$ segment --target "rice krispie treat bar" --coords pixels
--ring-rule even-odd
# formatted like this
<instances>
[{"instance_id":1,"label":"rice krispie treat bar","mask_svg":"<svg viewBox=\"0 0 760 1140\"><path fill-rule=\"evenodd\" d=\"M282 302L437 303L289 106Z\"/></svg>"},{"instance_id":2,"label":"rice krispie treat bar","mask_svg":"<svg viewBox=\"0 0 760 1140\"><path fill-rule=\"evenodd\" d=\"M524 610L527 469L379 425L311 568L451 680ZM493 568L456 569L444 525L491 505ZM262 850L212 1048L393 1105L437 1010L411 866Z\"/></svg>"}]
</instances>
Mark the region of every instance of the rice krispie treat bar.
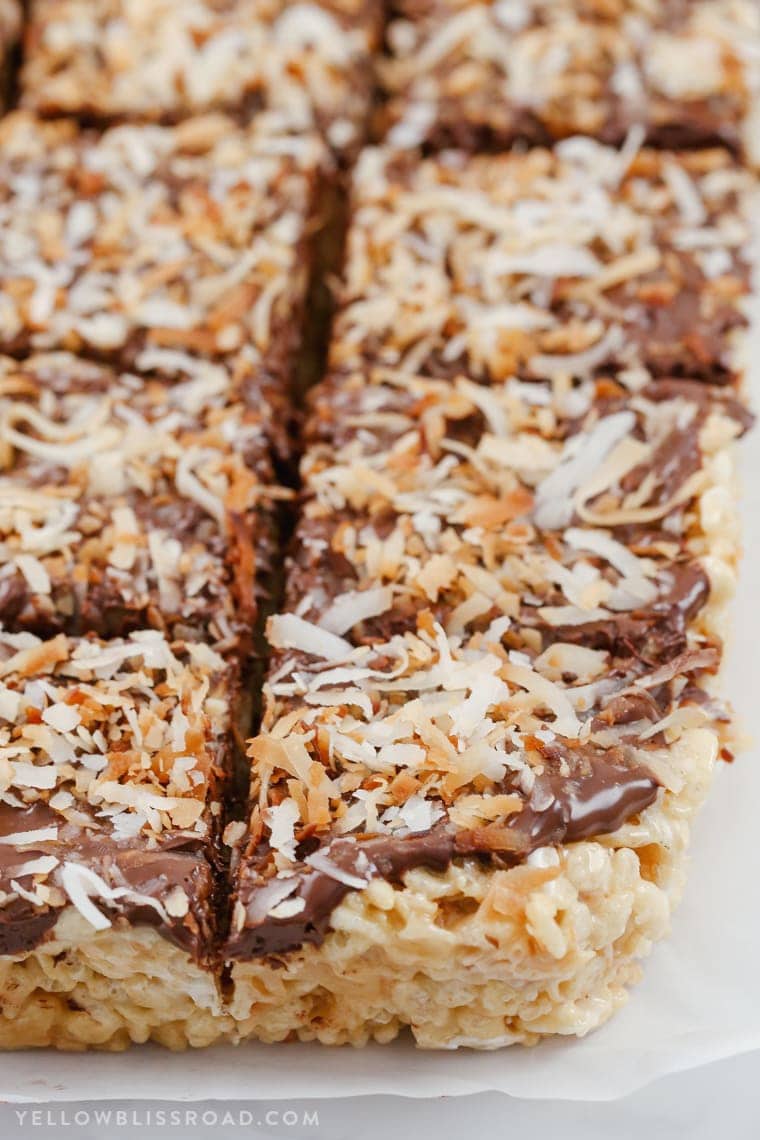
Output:
<instances>
[{"instance_id":1,"label":"rice krispie treat bar","mask_svg":"<svg viewBox=\"0 0 760 1140\"><path fill-rule=\"evenodd\" d=\"M489 383L516 374L541 378L553 375L588 376L616 368L649 370L654 374L727 380L738 366L745 300L749 290L750 220L754 180L721 149L677 154L629 147L620 152L579 137L549 150L472 158L460 151L420 162L385 148L364 151L355 175L348 249L332 354L332 370L351 370L366 361L433 376L465 375Z\"/></svg>"},{"instance_id":2,"label":"rice krispie treat bar","mask_svg":"<svg viewBox=\"0 0 760 1140\"><path fill-rule=\"evenodd\" d=\"M251 815L239 860L228 951L234 988L231 1009L241 1036L314 1038L331 1043L390 1039L405 1025L425 1047L496 1046L556 1033L586 1033L617 1009L653 940L663 935L682 884L690 819L705 793L714 761L728 743L725 709L709 690L719 662L722 607L732 590L737 550L730 444L748 423L744 409L718 388L691 381L625 375L582 383L509 381L491 385L357 374L329 385L316 399L304 468L306 496L288 580L287 612L270 619L269 638L274 647L263 731L252 743Z\"/></svg>"},{"instance_id":3,"label":"rice krispie treat bar","mask_svg":"<svg viewBox=\"0 0 760 1140\"><path fill-rule=\"evenodd\" d=\"M750 160L760 163L760 9L754 0L503 0L483 4L474 0L396 0L388 37L390 56L382 71L388 102L383 119L395 146L508 146L517 139L537 143L582 133L613 144L621 143L632 126L640 127L650 142L672 148L722 144L744 152Z\"/></svg>"},{"instance_id":4,"label":"rice krispie treat bar","mask_svg":"<svg viewBox=\"0 0 760 1140\"><path fill-rule=\"evenodd\" d=\"M271 459L283 416L283 399L258 376L243 352L234 362L212 363L158 350L142 352L144 359L182 369L185 380L123 373L61 353L34 356L21 363L0 357L0 621L5 628L42 634L95 632L108 638L153 625L174 638L208 641L222 651L246 654L251 650L259 601L265 597L271 573L274 515L277 494Z\"/></svg>"},{"instance_id":5,"label":"rice krispie treat bar","mask_svg":"<svg viewBox=\"0 0 760 1140\"><path fill-rule=\"evenodd\" d=\"M379 41L382 14L380 0L329 0L296 4L272 0L33 0L30 7L22 82L22 103L45 115L72 114L98 120L124 118L171 120L212 109L223 109L244 120L264 108L278 111L295 130L317 127L336 150L348 151L360 143L373 79L371 56Z\"/></svg>"},{"instance_id":6,"label":"rice krispie treat bar","mask_svg":"<svg viewBox=\"0 0 760 1140\"><path fill-rule=\"evenodd\" d=\"M171 646L158 631L139 631L122 641L68 640L63 634L45 642L29 634L1 634L0 650L0 1047L118 1048L151 1038L173 1047L210 1044L222 1030L221 998L210 958L216 929L222 794L230 772L230 731L235 713L236 683L233 671L206 645Z\"/></svg>"},{"instance_id":7,"label":"rice krispie treat bar","mask_svg":"<svg viewBox=\"0 0 760 1140\"><path fill-rule=\"evenodd\" d=\"M278 124L265 115L243 130L221 115L210 115L170 127L120 126L100 134L78 128L72 121L42 122L20 111L0 122L0 350L18 354L37 348L66 349L102 357L127 368L153 367L144 357L156 349L181 350L212 360L245 347L255 352L255 363L275 378L288 373L298 344L299 319L307 288L312 233L317 224L325 153L316 138L278 133Z\"/></svg>"},{"instance_id":8,"label":"rice krispie treat bar","mask_svg":"<svg viewBox=\"0 0 760 1140\"><path fill-rule=\"evenodd\" d=\"M616 377L575 384L509 381L483 388L468 380L438 381L397 374L386 380L357 374L326 383L314 393L303 464L304 498L289 566L287 609L360 645L385 640L414 626L416 615L427 609L451 636L469 636L508 615L516 636L544 649L549 641L592 643L617 657L684 652L688 618L706 602L709 582L693 558L689 505L709 484L707 457L746 429L750 414L725 389L691 380ZM646 571L620 552L619 527L625 544L646 559ZM597 566L604 550L615 556L599 578L584 562ZM608 481L597 483L590 477L601 466Z\"/></svg>"}]
</instances>

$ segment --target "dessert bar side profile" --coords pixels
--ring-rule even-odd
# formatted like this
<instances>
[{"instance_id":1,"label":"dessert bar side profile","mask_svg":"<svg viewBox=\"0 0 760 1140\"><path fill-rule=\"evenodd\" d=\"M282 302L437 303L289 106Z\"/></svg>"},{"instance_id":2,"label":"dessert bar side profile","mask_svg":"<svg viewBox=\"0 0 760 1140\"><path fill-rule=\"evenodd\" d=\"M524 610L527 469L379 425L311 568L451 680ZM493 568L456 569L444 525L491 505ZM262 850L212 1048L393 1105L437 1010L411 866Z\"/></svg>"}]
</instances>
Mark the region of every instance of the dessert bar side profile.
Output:
<instances>
[{"instance_id":1,"label":"dessert bar side profile","mask_svg":"<svg viewBox=\"0 0 760 1140\"><path fill-rule=\"evenodd\" d=\"M173 648L158 631L140 631L123 640L70 640L63 635L44 641L30 634L2 634L1 674L3 755L0 849L0 1046L7 1048L34 1046L123 1048L132 1041L157 1040L173 1048L211 1043L225 1028L219 979L210 956L220 915L222 804L232 768L231 737L240 677L210 647L196 642Z\"/></svg>"}]
</instances>

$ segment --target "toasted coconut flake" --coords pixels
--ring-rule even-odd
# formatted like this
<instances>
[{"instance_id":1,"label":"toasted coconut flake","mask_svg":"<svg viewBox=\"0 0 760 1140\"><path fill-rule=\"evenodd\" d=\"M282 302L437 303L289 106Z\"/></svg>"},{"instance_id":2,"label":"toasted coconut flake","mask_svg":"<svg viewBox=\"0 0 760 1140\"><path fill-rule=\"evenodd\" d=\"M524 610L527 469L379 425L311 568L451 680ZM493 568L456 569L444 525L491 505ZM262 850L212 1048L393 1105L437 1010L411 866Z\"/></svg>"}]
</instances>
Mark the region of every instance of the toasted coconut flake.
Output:
<instances>
[{"instance_id":1,"label":"toasted coconut flake","mask_svg":"<svg viewBox=\"0 0 760 1140\"><path fill-rule=\"evenodd\" d=\"M569 525L573 511L573 495L600 467L613 448L630 433L635 423L633 412L623 411L601 419L590 432L571 437L558 466L538 487L534 515L537 524L545 529L557 529Z\"/></svg>"},{"instance_id":2,"label":"toasted coconut flake","mask_svg":"<svg viewBox=\"0 0 760 1140\"><path fill-rule=\"evenodd\" d=\"M393 592L391 587L378 587L370 590L348 592L336 598L320 620L320 626L332 634L341 635L363 621L387 612L393 604Z\"/></svg>"},{"instance_id":3,"label":"toasted coconut flake","mask_svg":"<svg viewBox=\"0 0 760 1140\"><path fill-rule=\"evenodd\" d=\"M711 646L703 649L688 650L673 659L649 674L637 679L631 688L633 692L637 687L650 689L666 683L682 673L705 671L713 671L718 664L720 659L718 650Z\"/></svg>"},{"instance_id":4,"label":"toasted coconut flake","mask_svg":"<svg viewBox=\"0 0 760 1140\"><path fill-rule=\"evenodd\" d=\"M182 887L178 886L170 891L165 900L165 907L166 913L172 917L181 918L188 914L189 910L189 899Z\"/></svg>"},{"instance_id":5,"label":"toasted coconut flake","mask_svg":"<svg viewBox=\"0 0 760 1140\"><path fill-rule=\"evenodd\" d=\"M47 595L51 594L51 583L50 578L42 562L31 554L18 554L14 560L24 576L31 590L40 594Z\"/></svg>"},{"instance_id":6,"label":"toasted coconut flake","mask_svg":"<svg viewBox=\"0 0 760 1140\"><path fill-rule=\"evenodd\" d=\"M91 869L82 865L69 862L64 864L60 876L62 885L72 903L86 921L97 930L105 930L113 924L91 901L90 893L107 900L111 894L111 888Z\"/></svg>"},{"instance_id":7,"label":"toasted coconut flake","mask_svg":"<svg viewBox=\"0 0 760 1140\"><path fill-rule=\"evenodd\" d=\"M273 906L269 909L268 914L271 918L278 919L286 919L294 917L304 911L306 906L306 900L300 897L288 898Z\"/></svg>"},{"instance_id":8,"label":"toasted coconut flake","mask_svg":"<svg viewBox=\"0 0 760 1140\"><path fill-rule=\"evenodd\" d=\"M560 355L536 354L531 359L531 368L538 375L551 377L556 375L565 376L591 376L595 370L617 354L624 343L624 334L618 325L612 325L598 342L583 352Z\"/></svg>"},{"instance_id":9,"label":"toasted coconut flake","mask_svg":"<svg viewBox=\"0 0 760 1140\"><path fill-rule=\"evenodd\" d=\"M444 812L442 806L416 793L408 798L398 809L397 820L412 834L420 834L429 832L437 821L443 818Z\"/></svg>"},{"instance_id":10,"label":"toasted coconut flake","mask_svg":"<svg viewBox=\"0 0 760 1140\"><path fill-rule=\"evenodd\" d=\"M113 924L91 901L92 895L108 902L117 902L124 899L155 910L165 923L169 921L166 910L159 900L152 896L138 892L126 887L111 888L92 868L72 862L65 862L61 871L61 883L71 902L86 921L97 930L107 929Z\"/></svg>"},{"instance_id":11,"label":"toasted coconut flake","mask_svg":"<svg viewBox=\"0 0 760 1140\"><path fill-rule=\"evenodd\" d=\"M52 764L39 765L22 761L15 761L13 765L13 782L16 786L39 789L51 789L55 787L59 775L58 768Z\"/></svg>"},{"instance_id":12,"label":"toasted coconut flake","mask_svg":"<svg viewBox=\"0 0 760 1140\"><path fill-rule=\"evenodd\" d=\"M538 672L555 682L570 674L583 681L591 680L603 674L607 667L609 656L605 651L592 649L579 645L560 642L556 642L535 659L534 666Z\"/></svg>"},{"instance_id":13,"label":"toasted coconut flake","mask_svg":"<svg viewBox=\"0 0 760 1140\"><path fill-rule=\"evenodd\" d=\"M58 835L58 826L51 826L42 828L0 835L0 845L17 847L34 846L41 843L57 841Z\"/></svg>"},{"instance_id":14,"label":"toasted coconut flake","mask_svg":"<svg viewBox=\"0 0 760 1140\"><path fill-rule=\"evenodd\" d=\"M297 650L328 661L342 661L350 656L353 648L349 642L325 629L293 614L279 614L271 617L267 624L267 636L271 645L276 648Z\"/></svg>"},{"instance_id":15,"label":"toasted coconut flake","mask_svg":"<svg viewBox=\"0 0 760 1140\"><path fill-rule=\"evenodd\" d=\"M503 667L502 674L506 679L526 690L542 705L546 706L554 715L553 729L559 735L571 738L577 738L580 732L580 723L571 702L566 693L555 684L530 668L508 662Z\"/></svg>"},{"instance_id":16,"label":"toasted coconut flake","mask_svg":"<svg viewBox=\"0 0 760 1140\"><path fill-rule=\"evenodd\" d=\"M272 847L291 861L295 859L295 850L296 846L294 832L295 826L301 817L298 806L293 799L286 799L282 803L266 808L265 818L270 830L269 840Z\"/></svg>"},{"instance_id":17,"label":"toasted coconut flake","mask_svg":"<svg viewBox=\"0 0 760 1140\"><path fill-rule=\"evenodd\" d=\"M596 621L609 619L609 614L606 610L599 608L585 610L575 606L543 606L538 608L538 612L542 619L552 626L581 626Z\"/></svg>"},{"instance_id":18,"label":"toasted coconut flake","mask_svg":"<svg viewBox=\"0 0 760 1140\"><path fill-rule=\"evenodd\" d=\"M565 541L574 549L594 553L605 559L625 577L637 579L647 576L647 571L642 560L621 543L605 532L600 530L583 529L570 527L564 534Z\"/></svg>"},{"instance_id":19,"label":"toasted coconut flake","mask_svg":"<svg viewBox=\"0 0 760 1140\"><path fill-rule=\"evenodd\" d=\"M13 872L18 878L29 876L39 875L46 876L59 865L59 861L56 857L51 855L29 860L13 868Z\"/></svg>"},{"instance_id":20,"label":"toasted coconut flake","mask_svg":"<svg viewBox=\"0 0 760 1140\"><path fill-rule=\"evenodd\" d=\"M45 708L42 713L43 721L59 732L65 733L73 731L80 723L81 719L76 707L62 703L56 703Z\"/></svg>"},{"instance_id":21,"label":"toasted coconut flake","mask_svg":"<svg viewBox=\"0 0 760 1140\"><path fill-rule=\"evenodd\" d=\"M315 870L353 889L362 890L369 884L370 876L364 877L354 874L344 869L330 859L329 847L326 851L317 851L306 858L306 863ZM372 869L368 866L368 873Z\"/></svg>"}]
</instances>

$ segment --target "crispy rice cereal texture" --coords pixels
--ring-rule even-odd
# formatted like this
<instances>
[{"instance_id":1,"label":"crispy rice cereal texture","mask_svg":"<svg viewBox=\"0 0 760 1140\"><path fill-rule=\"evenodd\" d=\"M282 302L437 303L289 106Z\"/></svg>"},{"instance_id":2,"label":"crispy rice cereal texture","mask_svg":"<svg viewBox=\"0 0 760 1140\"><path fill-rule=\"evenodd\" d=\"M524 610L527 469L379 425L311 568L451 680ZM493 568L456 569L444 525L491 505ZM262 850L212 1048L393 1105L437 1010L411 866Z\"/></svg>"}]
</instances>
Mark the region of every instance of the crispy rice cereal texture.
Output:
<instances>
[{"instance_id":1,"label":"crispy rice cereal texture","mask_svg":"<svg viewBox=\"0 0 760 1140\"><path fill-rule=\"evenodd\" d=\"M350 895L331 916L332 930L321 947L307 946L278 961L236 962L233 967L234 996L230 1007L239 1036L275 1041L292 1036L334 1044L388 1041L409 1025L417 1044L427 1048L495 1048L515 1043L531 1044L548 1034L583 1035L603 1023L627 1000L627 987L640 978L639 961L668 930L671 912L683 888L690 819L709 788L716 743L710 732L688 733L668 757L685 781L678 795L667 794L635 823L599 842L577 843L559 850L541 848L524 866L489 872L465 861L440 874L420 868L407 873L403 886L376 879L366 890Z\"/></svg>"},{"instance_id":2,"label":"crispy rice cereal texture","mask_svg":"<svg viewBox=\"0 0 760 1140\"><path fill-rule=\"evenodd\" d=\"M132 1044L153 1040L173 1050L211 1045L231 1027L231 1021L222 1009L222 999L216 975L192 962L186 954L150 928L116 924L112 930L95 931L72 910L64 912L48 940L37 949L17 958L0 957L0 1049L53 1047L64 1050L102 1049L121 1050Z\"/></svg>"},{"instance_id":3,"label":"crispy rice cereal texture","mask_svg":"<svg viewBox=\"0 0 760 1140\"><path fill-rule=\"evenodd\" d=\"M389 103L381 120L392 146L457 145L476 150L483 144L505 146L517 139L540 142L583 133L611 143L620 143L632 126L642 126L650 142L679 148L718 142L743 151L753 162L760 162L760 9L755 0L496 0L491 4L468 0L397 0L388 35L390 54L381 71Z\"/></svg>"},{"instance_id":4,"label":"crispy rice cereal texture","mask_svg":"<svg viewBox=\"0 0 760 1140\"><path fill-rule=\"evenodd\" d=\"M32 0L26 43L22 102L45 114L73 113L98 118L171 119L211 109L224 109L243 118L262 108L278 111L295 130L318 127L336 150L349 151L359 143L372 87L371 51L378 45L381 17L380 0L332 0L294 3L270 0Z\"/></svg>"},{"instance_id":5,"label":"crispy rice cereal texture","mask_svg":"<svg viewBox=\"0 0 760 1140\"><path fill-rule=\"evenodd\" d=\"M45 642L29 634L2 634L0 809L0 1045L119 1048L150 1037L172 1047L209 1044L223 1028L217 975L210 959L216 931L223 798L231 772L230 735L236 684L233 671L207 646L171 647L157 631L141 631L122 641L69 640L62 635Z\"/></svg>"}]
</instances>

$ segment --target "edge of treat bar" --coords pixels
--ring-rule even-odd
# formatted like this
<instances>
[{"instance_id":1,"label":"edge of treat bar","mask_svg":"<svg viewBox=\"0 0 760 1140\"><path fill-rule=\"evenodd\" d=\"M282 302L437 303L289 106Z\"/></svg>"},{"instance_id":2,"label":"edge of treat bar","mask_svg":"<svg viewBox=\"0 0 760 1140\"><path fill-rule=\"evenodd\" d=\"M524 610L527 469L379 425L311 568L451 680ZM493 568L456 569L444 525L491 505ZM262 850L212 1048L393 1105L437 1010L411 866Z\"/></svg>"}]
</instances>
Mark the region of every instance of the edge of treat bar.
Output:
<instances>
[{"instance_id":1,"label":"edge of treat bar","mask_svg":"<svg viewBox=\"0 0 760 1140\"><path fill-rule=\"evenodd\" d=\"M222 871L221 840L223 792L232 775L235 719L239 712L241 679L234 663L225 663L208 645L170 645L157 631L140 631L123 640L67 639L63 634L47 642L28 634L1 634L0 695L3 706L3 794L0 809L0 945L3 955L23 955L53 936L61 917L73 908L92 932L123 924L152 927L200 963L214 960Z\"/></svg>"}]
</instances>

